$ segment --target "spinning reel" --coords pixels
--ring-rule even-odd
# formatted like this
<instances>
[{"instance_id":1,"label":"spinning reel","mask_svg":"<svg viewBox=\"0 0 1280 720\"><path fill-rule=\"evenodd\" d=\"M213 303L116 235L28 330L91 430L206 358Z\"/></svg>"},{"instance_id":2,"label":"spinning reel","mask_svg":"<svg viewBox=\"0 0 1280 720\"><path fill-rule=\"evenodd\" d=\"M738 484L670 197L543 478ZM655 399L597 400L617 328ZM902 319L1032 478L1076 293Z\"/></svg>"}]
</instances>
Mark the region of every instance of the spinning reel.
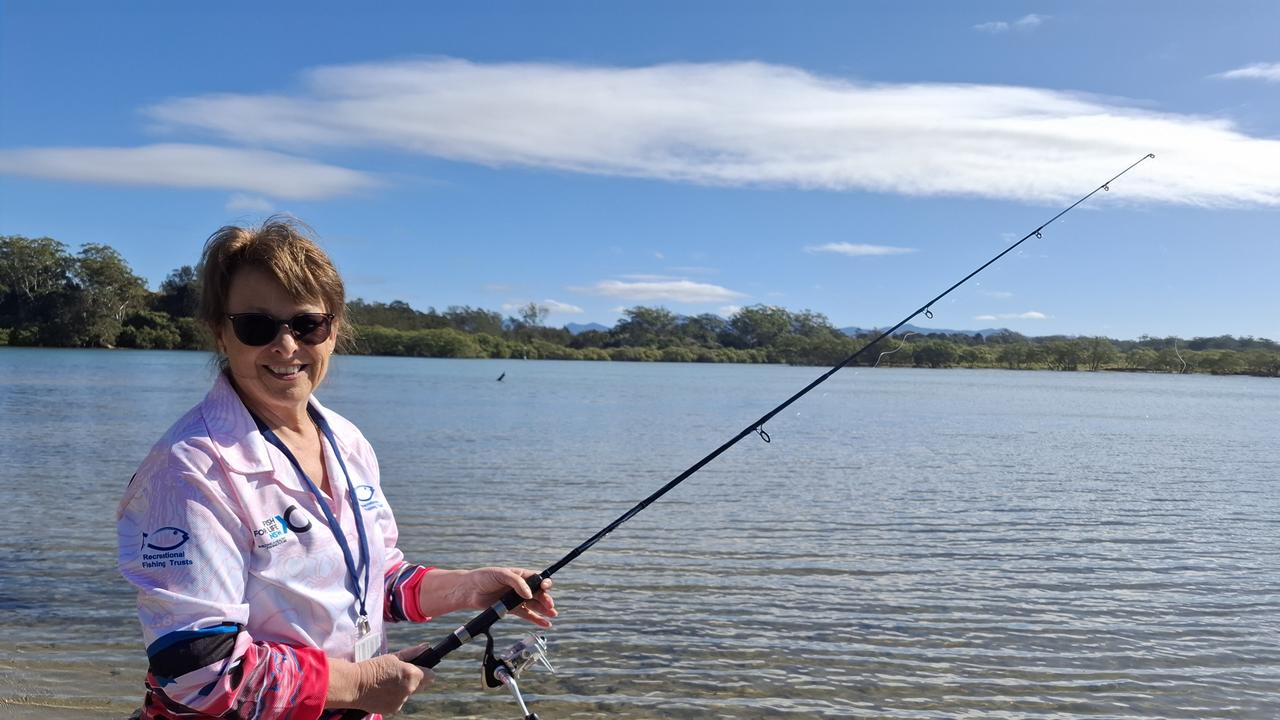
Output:
<instances>
[{"instance_id":1,"label":"spinning reel","mask_svg":"<svg viewBox=\"0 0 1280 720\"><path fill-rule=\"evenodd\" d=\"M482 686L487 690L498 688L505 685L513 694L524 716L523 720L540 720L536 714L529 711L519 688L517 679L524 670L535 663L540 664L553 674L555 670L547 658L547 644L544 636L532 633L501 653L495 654L493 648L494 643L492 635L485 631L486 647L483 660L482 673Z\"/></svg>"}]
</instances>

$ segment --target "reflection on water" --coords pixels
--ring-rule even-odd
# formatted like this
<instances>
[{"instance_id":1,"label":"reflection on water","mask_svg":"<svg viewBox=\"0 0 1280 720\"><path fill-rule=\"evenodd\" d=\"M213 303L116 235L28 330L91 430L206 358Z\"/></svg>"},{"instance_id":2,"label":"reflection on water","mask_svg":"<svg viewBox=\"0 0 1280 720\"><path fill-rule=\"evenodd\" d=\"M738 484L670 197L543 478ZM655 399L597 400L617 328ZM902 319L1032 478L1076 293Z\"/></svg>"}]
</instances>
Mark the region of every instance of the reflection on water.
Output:
<instances>
[{"instance_id":1,"label":"reflection on water","mask_svg":"<svg viewBox=\"0 0 1280 720\"><path fill-rule=\"evenodd\" d=\"M562 571L556 578L563 615L549 636L558 676L530 671L523 683L541 717L955 717L1272 718L1280 716L1280 511L1276 488L1280 384L1273 380L1155 375L845 369L769 424L770 445L750 437ZM542 569L819 373L814 368L340 358L321 398L359 424L378 452L407 555L443 567L512 562ZM0 516L0 700L6 717L124 717L138 702L144 663L131 595L115 573L113 511L124 484L151 442L206 391L211 378L205 357L184 353L2 349L0 358L0 460L9 512ZM517 717L508 695L478 692L478 647L466 647L441 664L435 692L413 700L407 717ZM393 646L438 637L466 618L459 614L430 625L393 628ZM504 622L498 644L514 643L523 629Z\"/></svg>"}]
</instances>

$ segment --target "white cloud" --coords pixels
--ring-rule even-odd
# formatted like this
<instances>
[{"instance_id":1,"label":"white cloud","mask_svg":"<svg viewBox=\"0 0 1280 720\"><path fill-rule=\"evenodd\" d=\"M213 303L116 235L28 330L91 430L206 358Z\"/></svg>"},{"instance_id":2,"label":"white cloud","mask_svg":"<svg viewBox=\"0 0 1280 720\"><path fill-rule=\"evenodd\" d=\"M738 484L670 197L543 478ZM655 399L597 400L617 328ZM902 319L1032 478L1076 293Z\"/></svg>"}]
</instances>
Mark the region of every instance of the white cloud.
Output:
<instances>
[{"instance_id":1,"label":"white cloud","mask_svg":"<svg viewBox=\"0 0 1280 720\"><path fill-rule=\"evenodd\" d=\"M975 320L989 321L998 320L1043 320L1048 319L1047 315L1038 311L1027 311L1029 312L1017 313L989 314L975 316Z\"/></svg>"},{"instance_id":2,"label":"white cloud","mask_svg":"<svg viewBox=\"0 0 1280 720\"><path fill-rule=\"evenodd\" d=\"M617 276L625 280L644 282L657 282L673 280L683 280L683 277L658 274L650 274L636 273L634 274L625 274Z\"/></svg>"},{"instance_id":3,"label":"white cloud","mask_svg":"<svg viewBox=\"0 0 1280 720\"><path fill-rule=\"evenodd\" d=\"M547 309L550 314L581 314L586 313L584 309L575 305L565 303L552 299L548 299L540 301L508 302L501 305L503 311L508 313L521 311L532 302L542 307Z\"/></svg>"},{"instance_id":4,"label":"white cloud","mask_svg":"<svg viewBox=\"0 0 1280 720\"><path fill-rule=\"evenodd\" d=\"M1149 151L1160 157L1118 183L1105 198L1203 205L1280 205L1280 140L1248 136L1227 119L1157 112L1116 100L1041 88L969 84L876 84L818 75L790 67L753 62L674 64L629 68L523 63L479 64L450 58L323 67L308 72L297 94L197 96L170 100L150 108L149 115L167 129L212 132L237 142L289 149L376 147L493 166L520 166L713 185L743 185L875 191L911 195L963 195L1055 203L1073 200Z\"/></svg>"},{"instance_id":5,"label":"white cloud","mask_svg":"<svg viewBox=\"0 0 1280 720\"><path fill-rule=\"evenodd\" d=\"M1004 33L1012 29L1028 31L1036 28L1048 20L1050 16L1034 14L1028 14L1012 22L1004 21L992 21L974 25L973 29L994 34Z\"/></svg>"},{"instance_id":6,"label":"white cloud","mask_svg":"<svg viewBox=\"0 0 1280 720\"><path fill-rule=\"evenodd\" d=\"M717 314L727 319L730 318L742 310L742 306L738 305L727 305L718 309Z\"/></svg>"},{"instance_id":7,"label":"white cloud","mask_svg":"<svg viewBox=\"0 0 1280 720\"><path fill-rule=\"evenodd\" d=\"M685 280L639 281L627 282L616 280L605 280L586 287L571 287L571 291L586 294L620 298L632 301L665 301L692 304L723 302L748 297L744 294L716 285Z\"/></svg>"},{"instance_id":8,"label":"white cloud","mask_svg":"<svg viewBox=\"0 0 1280 720\"><path fill-rule=\"evenodd\" d=\"M912 248L864 244L856 244L845 242L837 242L816 246L805 246L805 251L811 253L833 253L851 256L876 256L902 254L916 252L916 249Z\"/></svg>"},{"instance_id":9,"label":"white cloud","mask_svg":"<svg viewBox=\"0 0 1280 720\"><path fill-rule=\"evenodd\" d=\"M1212 77L1227 79L1257 79L1269 82L1280 82L1280 63L1257 63L1217 74Z\"/></svg>"},{"instance_id":10,"label":"white cloud","mask_svg":"<svg viewBox=\"0 0 1280 720\"><path fill-rule=\"evenodd\" d=\"M1009 299L1013 297L1013 293L1008 291L980 290L979 293L987 297L998 299Z\"/></svg>"},{"instance_id":11,"label":"white cloud","mask_svg":"<svg viewBox=\"0 0 1280 720\"><path fill-rule=\"evenodd\" d=\"M270 213L274 211L276 205L266 198L239 193L235 193L229 198L225 207L228 212Z\"/></svg>"},{"instance_id":12,"label":"white cloud","mask_svg":"<svg viewBox=\"0 0 1280 720\"><path fill-rule=\"evenodd\" d=\"M230 190L261 194L269 197L300 200L320 199L347 194L373 187L377 184L371 175L272 151L185 144L156 144L137 147L75 147L12 149L0 150L0 174L57 180L112 184Z\"/></svg>"},{"instance_id":13,"label":"white cloud","mask_svg":"<svg viewBox=\"0 0 1280 720\"><path fill-rule=\"evenodd\" d=\"M549 309L552 314L582 314L586 311L578 306L562 302L552 299L546 299L539 304Z\"/></svg>"},{"instance_id":14,"label":"white cloud","mask_svg":"<svg viewBox=\"0 0 1280 720\"><path fill-rule=\"evenodd\" d=\"M671 272L683 275L711 275L718 274L718 269L704 266L673 266L666 269Z\"/></svg>"}]
</instances>

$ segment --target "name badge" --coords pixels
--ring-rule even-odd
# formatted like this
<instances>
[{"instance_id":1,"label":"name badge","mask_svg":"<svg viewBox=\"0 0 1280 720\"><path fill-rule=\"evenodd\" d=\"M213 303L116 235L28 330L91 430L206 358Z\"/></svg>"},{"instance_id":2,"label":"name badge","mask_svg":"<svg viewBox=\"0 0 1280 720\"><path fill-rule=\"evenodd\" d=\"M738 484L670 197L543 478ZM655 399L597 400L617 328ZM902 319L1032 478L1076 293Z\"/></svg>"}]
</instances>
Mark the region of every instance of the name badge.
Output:
<instances>
[{"instance_id":1,"label":"name badge","mask_svg":"<svg viewBox=\"0 0 1280 720\"><path fill-rule=\"evenodd\" d=\"M356 663L372 658L379 650L381 644L379 635L371 632L371 628L368 618L363 616L358 619L356 626L356 641L354 651Z\"/></svg>"}]
</instances>

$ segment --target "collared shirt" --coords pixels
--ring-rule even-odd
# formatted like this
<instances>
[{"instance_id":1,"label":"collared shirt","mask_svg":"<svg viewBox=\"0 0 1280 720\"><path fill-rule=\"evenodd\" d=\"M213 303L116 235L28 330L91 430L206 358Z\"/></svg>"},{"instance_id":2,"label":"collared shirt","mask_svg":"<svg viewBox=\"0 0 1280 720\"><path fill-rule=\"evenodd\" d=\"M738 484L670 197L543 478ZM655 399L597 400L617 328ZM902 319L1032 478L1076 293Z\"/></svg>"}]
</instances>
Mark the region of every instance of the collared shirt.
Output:
<instances>
[{"instance_id":1,"label":"collared shirt","mask_svg":"<svg viewBox=\"0 0 1280 720\"><path fill-rule=\"evenodd\" d=\"M318 503L284 453L266 441L227 378L221 374L205 400L182 417L153 448L127 489L118 513L119 566L124 577L138 589L139 613L156 688L165 688L166 700L214 714L224 703L211 700L210 686L239 694L231 671L254 643L282 654L273 664L306 666L294 656L300 651L316 665L314 649L329 657L354 660L357 612L343 555ZM331 426L337 447L322 442L331 492L325 499L352 548L360 546L346 483L351 482L364 519L371 565L367 601L372 629L385 646L384 619L424 620L416 605L416 588L426 570L405 564L396 544L398 528L380 487L378 464L371 447L356 427L312 398L311 403ZM327 677L302 680L295 690L322 693ZM349 475L343 473L334 452L340 452ZM413 590L398 596L406 583ZM227 708L243 700L229 698Z\"/></svg>"}]
</instances>

